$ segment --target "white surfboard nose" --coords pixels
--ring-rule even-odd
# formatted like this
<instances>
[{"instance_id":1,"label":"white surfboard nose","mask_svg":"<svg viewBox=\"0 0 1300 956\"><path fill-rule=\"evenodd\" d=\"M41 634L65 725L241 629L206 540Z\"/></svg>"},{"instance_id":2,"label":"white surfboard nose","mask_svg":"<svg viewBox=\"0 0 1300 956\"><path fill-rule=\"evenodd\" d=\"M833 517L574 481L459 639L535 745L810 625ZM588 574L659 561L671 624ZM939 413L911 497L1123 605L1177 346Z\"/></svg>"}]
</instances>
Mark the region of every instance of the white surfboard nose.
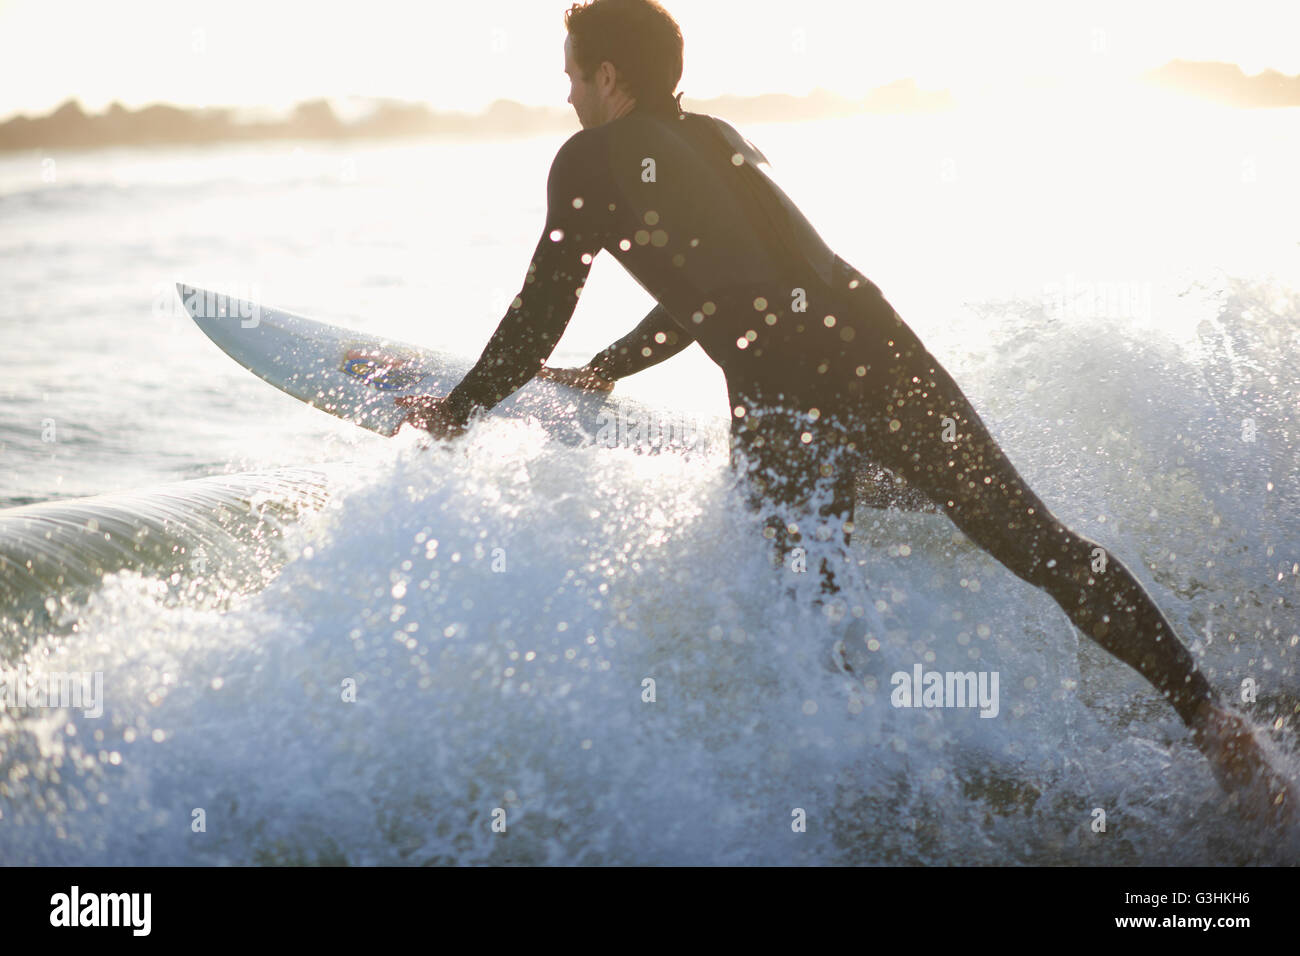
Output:
<instances>
[{"instance_id":1,"label":"white surfboard nose","mask_svg":"<svg viewBox=\"0 0 1300 956\"><path fill-rule=\"evenodd\" d=\"M193 318L198 321L223 319L234 316L244 317L250 315L257 309L255 305L225 294L177 283L177 290L184 305Z\"/></svg>"},{"instance_id":2,"label":"white surfboard nose","mask_svg":"<svg viewBox=\"0 0 1300 956\"><path fill-rule=\"evenodd\" d=\"M194 318L207 317L196 313L195 306L200 306L209 299L216 298L213 294L205 290L178 282L176 288L180 299Z\"/></svg>"},{"instance_id":3,"label":"white surfboard nose","mask_svg":"<svg viewBox=\"0 0 1300 956\"><path fill-rule=\"evenodd\" d=\"M220 297L210 291L178 282L176 286L178 294L183 304L193 319L200 322L207 319L215 319L221 317L210 313L207 303L215 303Z\"/></svg>"}]
</instances>

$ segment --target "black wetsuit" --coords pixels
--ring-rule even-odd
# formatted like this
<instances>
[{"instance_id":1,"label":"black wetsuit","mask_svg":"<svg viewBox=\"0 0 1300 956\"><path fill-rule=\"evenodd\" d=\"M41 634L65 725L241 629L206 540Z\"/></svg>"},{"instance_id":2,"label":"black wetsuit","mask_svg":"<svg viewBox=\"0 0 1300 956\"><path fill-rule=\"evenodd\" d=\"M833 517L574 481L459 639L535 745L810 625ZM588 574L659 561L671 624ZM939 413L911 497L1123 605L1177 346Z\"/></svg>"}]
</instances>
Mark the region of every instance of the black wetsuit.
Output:
<instances>
[{"instance_id":1,"label":"black wetsuit","mask_svg":"<svg viewBox=\"0 0 1300 956\"><path fill-rule=\"evenodd\" d=\"M724 371L732 410L733 463L749 480L752 503L769 514L768 533L783 550L810 539L848 538L853 514L855 472L882 464L936 504L966 535L1021 578L1047 591L1080 629L1149 679L1188 722L1212 689L1142 586L1116 557L1062 525L1018 475L959 388L870 281L832 252L790 200L757 166L766 159L728 124L705 115L639 108L616 120L575 134L561 148L549 170L547 223L522 289L474 367L447 399L460 420L503 399L534 376L562 337L595 254L604 248L660 303L634 331L592 360L594 368L613 379L659 362L696 341ZM822 565L832 590L834 572Z\"/></svg>"}]
</instances>

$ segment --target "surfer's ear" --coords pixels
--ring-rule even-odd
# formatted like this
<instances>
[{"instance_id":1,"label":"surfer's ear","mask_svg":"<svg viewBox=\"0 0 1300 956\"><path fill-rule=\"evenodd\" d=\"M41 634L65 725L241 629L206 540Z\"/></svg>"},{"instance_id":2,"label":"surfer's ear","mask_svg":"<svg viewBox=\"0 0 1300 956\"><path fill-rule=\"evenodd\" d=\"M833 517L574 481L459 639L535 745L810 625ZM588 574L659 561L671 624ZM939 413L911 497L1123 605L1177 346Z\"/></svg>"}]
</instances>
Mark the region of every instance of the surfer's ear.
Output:
<instances>
[{"instance_id":1,"label":"surfer's ear","mask_svg":"<svg viewBox=\"0 0 1300 956\"><path fill-rule=\"evenodd\" d=\"M632 93L625 80L619 73L617 68L611 61L603 61L596 73L597 89L607 96L611 96L621 93L626 96L632 97Z\"/></svg>"}]
</instances>

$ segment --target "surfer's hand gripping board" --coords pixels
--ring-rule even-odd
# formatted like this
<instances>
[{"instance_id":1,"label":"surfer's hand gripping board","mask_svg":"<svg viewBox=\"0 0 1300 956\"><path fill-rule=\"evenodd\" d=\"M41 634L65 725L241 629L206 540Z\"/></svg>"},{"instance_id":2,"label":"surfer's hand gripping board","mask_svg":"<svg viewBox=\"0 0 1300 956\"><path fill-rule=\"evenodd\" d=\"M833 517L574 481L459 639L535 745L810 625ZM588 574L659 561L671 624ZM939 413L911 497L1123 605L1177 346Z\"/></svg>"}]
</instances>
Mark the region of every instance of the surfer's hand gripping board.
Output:
<instances>
[{"instance_id":1,"label":"surfer's hand gripping board","mask_svg":"<svg viewBox=\"0 0 1300 956\"><path fill-rule=\"evenodd\" d=\"M544 365L537 375L541 378L560 384L587 390L612 392L616 381L605 378L587 366L579 368L552 368Z\"/></svg>"},{"instance_id":2,"label":"surfer's hand gripping board","mask_svg":"<svg viewBox=\"0 0 1300 956\"><path fill-rule=\"evenodd\" d=\"M425 395L397 397L395 403L398 407L410 409L402 424L409 424L427 431L436 438L452 438L464 433L466 426L452 418L448 411L445 398Z\"/></svg>"}]
</instances>

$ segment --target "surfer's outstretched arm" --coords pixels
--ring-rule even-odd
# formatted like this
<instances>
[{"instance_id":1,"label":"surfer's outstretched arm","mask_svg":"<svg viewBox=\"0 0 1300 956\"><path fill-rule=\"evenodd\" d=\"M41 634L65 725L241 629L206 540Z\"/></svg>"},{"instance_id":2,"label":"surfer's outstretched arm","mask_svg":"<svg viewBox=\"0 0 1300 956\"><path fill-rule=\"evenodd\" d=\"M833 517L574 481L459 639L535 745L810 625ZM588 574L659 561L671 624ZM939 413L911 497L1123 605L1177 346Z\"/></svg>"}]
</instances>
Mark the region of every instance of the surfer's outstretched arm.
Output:
<instances>
[{"instance_id":1,"label":"surfer's outstretched arm","mask_svg":"<svg viewBox=\"0 0 1300 956\"><path fill-rule=\"evenodd\" d=\"M557 154L548 177L548 210L546 222L522 287L484 349L477 363L441 404L440 417L463 425L474 410L490 408L525 384L538 373L560 339L571 318L602 237L601 203L581 200L583 195L593 196L582 176L584 164L579 132Z\"/></svg>"},{"instance_id":2,"label":"surfer's outstretched arm","mask_svg":"<svg viewBox=\"0 0 1300 956\"><path fill-rule=\"evenodd\" d=\"M614 381L645 370L678 354L694 341L694 337L679 325L662 305L656 305L635 329L593 357L586 367L604 379Z\"/></svg>"}]
</instances>

